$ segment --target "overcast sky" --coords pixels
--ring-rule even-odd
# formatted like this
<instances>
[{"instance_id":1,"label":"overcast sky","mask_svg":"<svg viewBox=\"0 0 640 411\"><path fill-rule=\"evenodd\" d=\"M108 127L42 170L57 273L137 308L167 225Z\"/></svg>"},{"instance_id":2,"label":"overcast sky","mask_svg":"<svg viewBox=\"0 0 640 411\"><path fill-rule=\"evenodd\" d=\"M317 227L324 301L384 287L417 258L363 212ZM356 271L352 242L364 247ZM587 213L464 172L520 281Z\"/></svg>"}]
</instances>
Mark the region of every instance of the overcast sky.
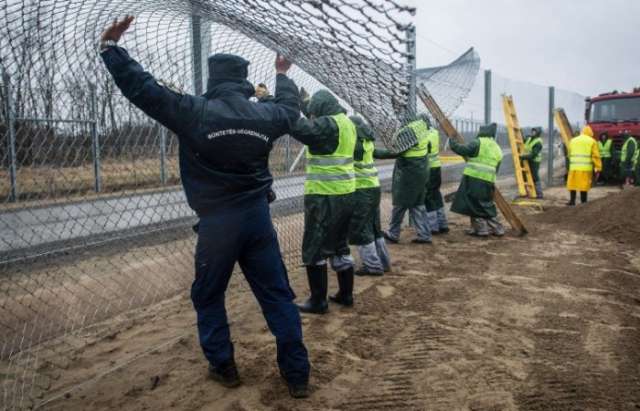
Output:
<instances>
[{"instance_id":1,"label":"overcast sky","mask_svg":"<svg viewBox=\"0 0 640 411\"><path fill-rule=\"evenodd\" d=\"M418 41L417 52L418 67L445 64L464 52L468 47L475 46L481 55L483 68L490 68L503 76L575 91L585 95L592 95L615 89L628 90L640 85L640 0L413 0L413 5L418 7L416 19Z\"/></svg>"}]
</instances>

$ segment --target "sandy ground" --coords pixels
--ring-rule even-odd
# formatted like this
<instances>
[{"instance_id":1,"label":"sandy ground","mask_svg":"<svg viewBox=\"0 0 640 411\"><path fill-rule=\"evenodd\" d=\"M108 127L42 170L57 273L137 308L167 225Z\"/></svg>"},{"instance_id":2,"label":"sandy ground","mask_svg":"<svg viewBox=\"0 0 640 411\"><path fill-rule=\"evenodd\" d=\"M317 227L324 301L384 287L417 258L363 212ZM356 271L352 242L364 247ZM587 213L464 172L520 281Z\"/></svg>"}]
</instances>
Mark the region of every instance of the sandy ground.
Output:
<instances>
[{"instance_id":1,"label":"sandy ground","mask_svg":"<svg viewBox=\"0 0 640 411\"><path fill-rule=\"evenodd\" d=\"M402 244L389 246L394 260L394 272L379 279L356 279L356 307L348 310L332 306L329 315L303 317L304 333L312 364L312 398L296 401L289 398L275 366L275 343L243 278L236 274L226 297L243 387L227 390L207 379L206 368L195 334L195 316L186 294L140 310L131 312L85 331L93 337L76 350L63 371L57 370L45 399L54 399L42 408L54 410L380 410L384 410L640 409L640 249L596 236L588 236L537 223L528 237L482 240L465 237L466 220L452 215L452 234L436 238L433 246L410 245L411 231L405 230ZM292 286L302 299L308 287L302 271L291 272ZM548 190L545 205L558 205L565 201L564 189ZM603 196L613 189L596 189L591 197ZM330 291L336 289L335 278L331 276Z\"/></svg>"}]
</instances>

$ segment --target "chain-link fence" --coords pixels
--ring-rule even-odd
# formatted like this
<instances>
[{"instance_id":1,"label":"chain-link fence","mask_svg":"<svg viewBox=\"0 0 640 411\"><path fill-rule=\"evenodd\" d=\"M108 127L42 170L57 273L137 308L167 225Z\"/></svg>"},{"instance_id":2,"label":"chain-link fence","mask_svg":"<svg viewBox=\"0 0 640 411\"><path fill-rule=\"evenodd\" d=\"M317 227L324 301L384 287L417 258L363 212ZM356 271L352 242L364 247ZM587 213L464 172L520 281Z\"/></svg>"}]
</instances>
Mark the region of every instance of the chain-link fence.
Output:
<instances>
[{"instance_id":1,"label":"chain-link fence","mask_svg":"<svg viewBox=\"0 0 640 411\"><path fill-rule=\"evenodd\" d=\"M123 13L136 14L136 22L121 44L167 87L198 94L205 90L206 57L215 52L237 53L250 60L249 81L274 89L273 61L277 50L296 62L290 77L310 92L328 87L351 113L361 113L377 132L380 144L399 149L393 136L412 108L413 83L425 83L449 113L453 113L471 90L467 103L473 106L478 87L482 90L483 82L475 80L481 62L472 50L448 66L419 70L412 83L415 47L410 22L411 9L393 0L281 1L236 2L207 0L187 1L7 0L0 8L0 66L2 70L0 127L0 409L34 408L82 382L66 378L65 370L72 366L78 352L107 336L98 324L109 319L115 328L130 326L131 312L179 294L185 295L192 280L195 214L188 208L180 184L177 136L151 120L122 97L101 64L96 43L102 28ZM277 198L271 207L287 266L296 267L300 260L304 158L301 144L285 135L275 143L269 159ZM481 108L473 117L462 107L453 123L470 140L481 124ZM444 181L455 182L463 167L459 164L445 167ZM385 186L390 182L393 164L381 163L378 170ZM248 292L246 284L236 276L231 286L238 292ZM509 147L503 128L497 141ZM91 375L98 376L107 370L94 369ZM538 126L543 119L532 118L531 122Z\"/></svg>"}]
</instances>

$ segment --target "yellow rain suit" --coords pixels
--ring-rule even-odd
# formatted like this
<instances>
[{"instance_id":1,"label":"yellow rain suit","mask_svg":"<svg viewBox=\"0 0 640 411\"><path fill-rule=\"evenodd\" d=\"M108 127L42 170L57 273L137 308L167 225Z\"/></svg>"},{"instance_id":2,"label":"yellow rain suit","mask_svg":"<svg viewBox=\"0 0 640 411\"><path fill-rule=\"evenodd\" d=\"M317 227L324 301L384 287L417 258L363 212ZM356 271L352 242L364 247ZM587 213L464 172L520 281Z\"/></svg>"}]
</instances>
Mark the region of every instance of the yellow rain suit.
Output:
<instances>
[{"instance_id":1,"label":"yellow rain suit","mask_svg":"<svg viewBox=\"0 0 640 411\"><path fill-rule=\"evenodd\" d=\"M602 169L602 163L597 143L595 139L593 138L594 134L591 127L587 126L582 130L582 134L572 139L569 147L569 151L568 155L571 160L573 155L574 161L573 168L570 161L570 169L567 181L567 190L574 191L587 192L592 188L594 172L600 172ZM589 149L589 144L585 144L585 136L590 138L594 141ZM582 158L590 165L582 165L578 166L576 163ZM588 158L590 153L590 159Z\"/></svg>"}]
</instances>

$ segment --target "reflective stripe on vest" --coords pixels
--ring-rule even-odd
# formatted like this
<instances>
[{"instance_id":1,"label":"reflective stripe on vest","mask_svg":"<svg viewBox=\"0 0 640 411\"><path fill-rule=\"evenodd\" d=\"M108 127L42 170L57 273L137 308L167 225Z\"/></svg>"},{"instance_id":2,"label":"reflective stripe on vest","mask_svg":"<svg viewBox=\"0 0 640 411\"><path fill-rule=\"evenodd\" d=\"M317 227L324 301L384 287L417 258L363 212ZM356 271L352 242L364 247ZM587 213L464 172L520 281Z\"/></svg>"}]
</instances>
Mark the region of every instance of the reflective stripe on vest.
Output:
<instances>
[{"instance_id":1,"label":"reflective stripe on vest","mask_svg":"<svg viewBox=\"0 0 640 411\"><path fill-rule=\"evenodd\" d=\"M429 141L428 136L428 130L427 126L425 122L421 120L417 120L412 122L405 126L409 128L413 131L415 135L417 140L417 144L402 154L402 157L409 158L426 157L428 152L428 145ZM404 128L400 130L401 133L404 129Z\"/></svg>"},{"instance_id":2,"label":"reflective stripe on vest","mask_svg":"<svg viewBox=\"0 0 640 411\"><path fill-rule=\"evenodd\" d=\"M609 139L604 142L604 143L600 141L598 142L598 146L600 155L602 159L611 158L612 156L612 141L613 140Z\"/></svg>"},{"instance_id":3,"label":"reflective stripe on vest","mask_svg":"<svg viewBox=\"0 0 640 411\"><path fill-rule=\"evenodd\" d=\"M375 145L373 141L366 140L362 142L364 152L362 161L358 161L354 163L356 182L356 189L374 188L380 186L378 175L378 171L375 166L374 161L373 154L375 147Z\"/></svg>"},{"instance_id":4,"label":"reflective stripe on vest","mask_svg":"<svg viewBox=\"0 0 640 411\"><path fill-rule=\"evenodd\" d=\"M497 168L503 157L502 150L492 138L484 137L477 138L480 142L480 148L477 157L469 158L463 173L464 175L482 180L491 183L495 183L497 171Z\"/></svg>"},{"instance_id":5,"label":"reflective stripe on vest","mask_svg":"<svg viewBox=\"0 0 640 411\"><path fill-rule=\"evenodd\" d=\"M572 139L570 143L569 153L570 163L570 171L593 171L592 152L593 146L596 142L592 137L585 135L580 135Z\"/></svg>"},{"instance_id":6,"label":"reflective stripe on vest","mask_svg":"<svg viewBox=\"0 0 640 411\"><path fill-rule=\"evenodd\" d=\"M627 160L628 145L632 144L634 145L634 155L632 159L631 158L632 163L632 167L633 165L634 169L638 162L640 152L639 151L637 142L634 137L629 137L625 142L622 148L621 156L621 160L622 162L626 162Z\"/></svg>"},{"instance_id":7,"label":"reflective stripe on vest","mask_svg":"<svg viewBox=\"0 0 640 411\"><path fill-rule=\"evenodd\" d=\"M338 146L332 154L326 155L318 155L311 153L307 146L306 155L307 162L306 166L305 195L315 194L324 195L341 195L355 192L356 183L353 156L356 140L356 127L346 115L341 113L330 117L337 123L339 134L339 141Z\"/></svg>"},{"instance_id":8,"label":"reflective stripe on vest","mask_svg":"<svg viewBox=\"0 0 640 411\"><path fill-rule=\"evenodd\" d=\"M432 168L437 168L441 167L441 162L439 154L440 148L440 136L438 130L434 128L430 128L427 135L429 143L431 144L431 148L428 155L429 161L429 168L434 169Z\"/></svg>"},{"instance_id":9,"label":"reflective stripe on vest","mask_svg":"<svg viewBox=\"0 0 640 411\"><path fill-rule=\"evenodd\" d=\"M534 147L538 144L542 145L542 141L541 137L534 137L536 138L531 138L526 141L525 144L525 151L527 154L532 153ZM540 150L537 155L533 158L531 160L532 162L537 163L541 163L542 159L542 150Z\"/></svg>"}]
</instances>

